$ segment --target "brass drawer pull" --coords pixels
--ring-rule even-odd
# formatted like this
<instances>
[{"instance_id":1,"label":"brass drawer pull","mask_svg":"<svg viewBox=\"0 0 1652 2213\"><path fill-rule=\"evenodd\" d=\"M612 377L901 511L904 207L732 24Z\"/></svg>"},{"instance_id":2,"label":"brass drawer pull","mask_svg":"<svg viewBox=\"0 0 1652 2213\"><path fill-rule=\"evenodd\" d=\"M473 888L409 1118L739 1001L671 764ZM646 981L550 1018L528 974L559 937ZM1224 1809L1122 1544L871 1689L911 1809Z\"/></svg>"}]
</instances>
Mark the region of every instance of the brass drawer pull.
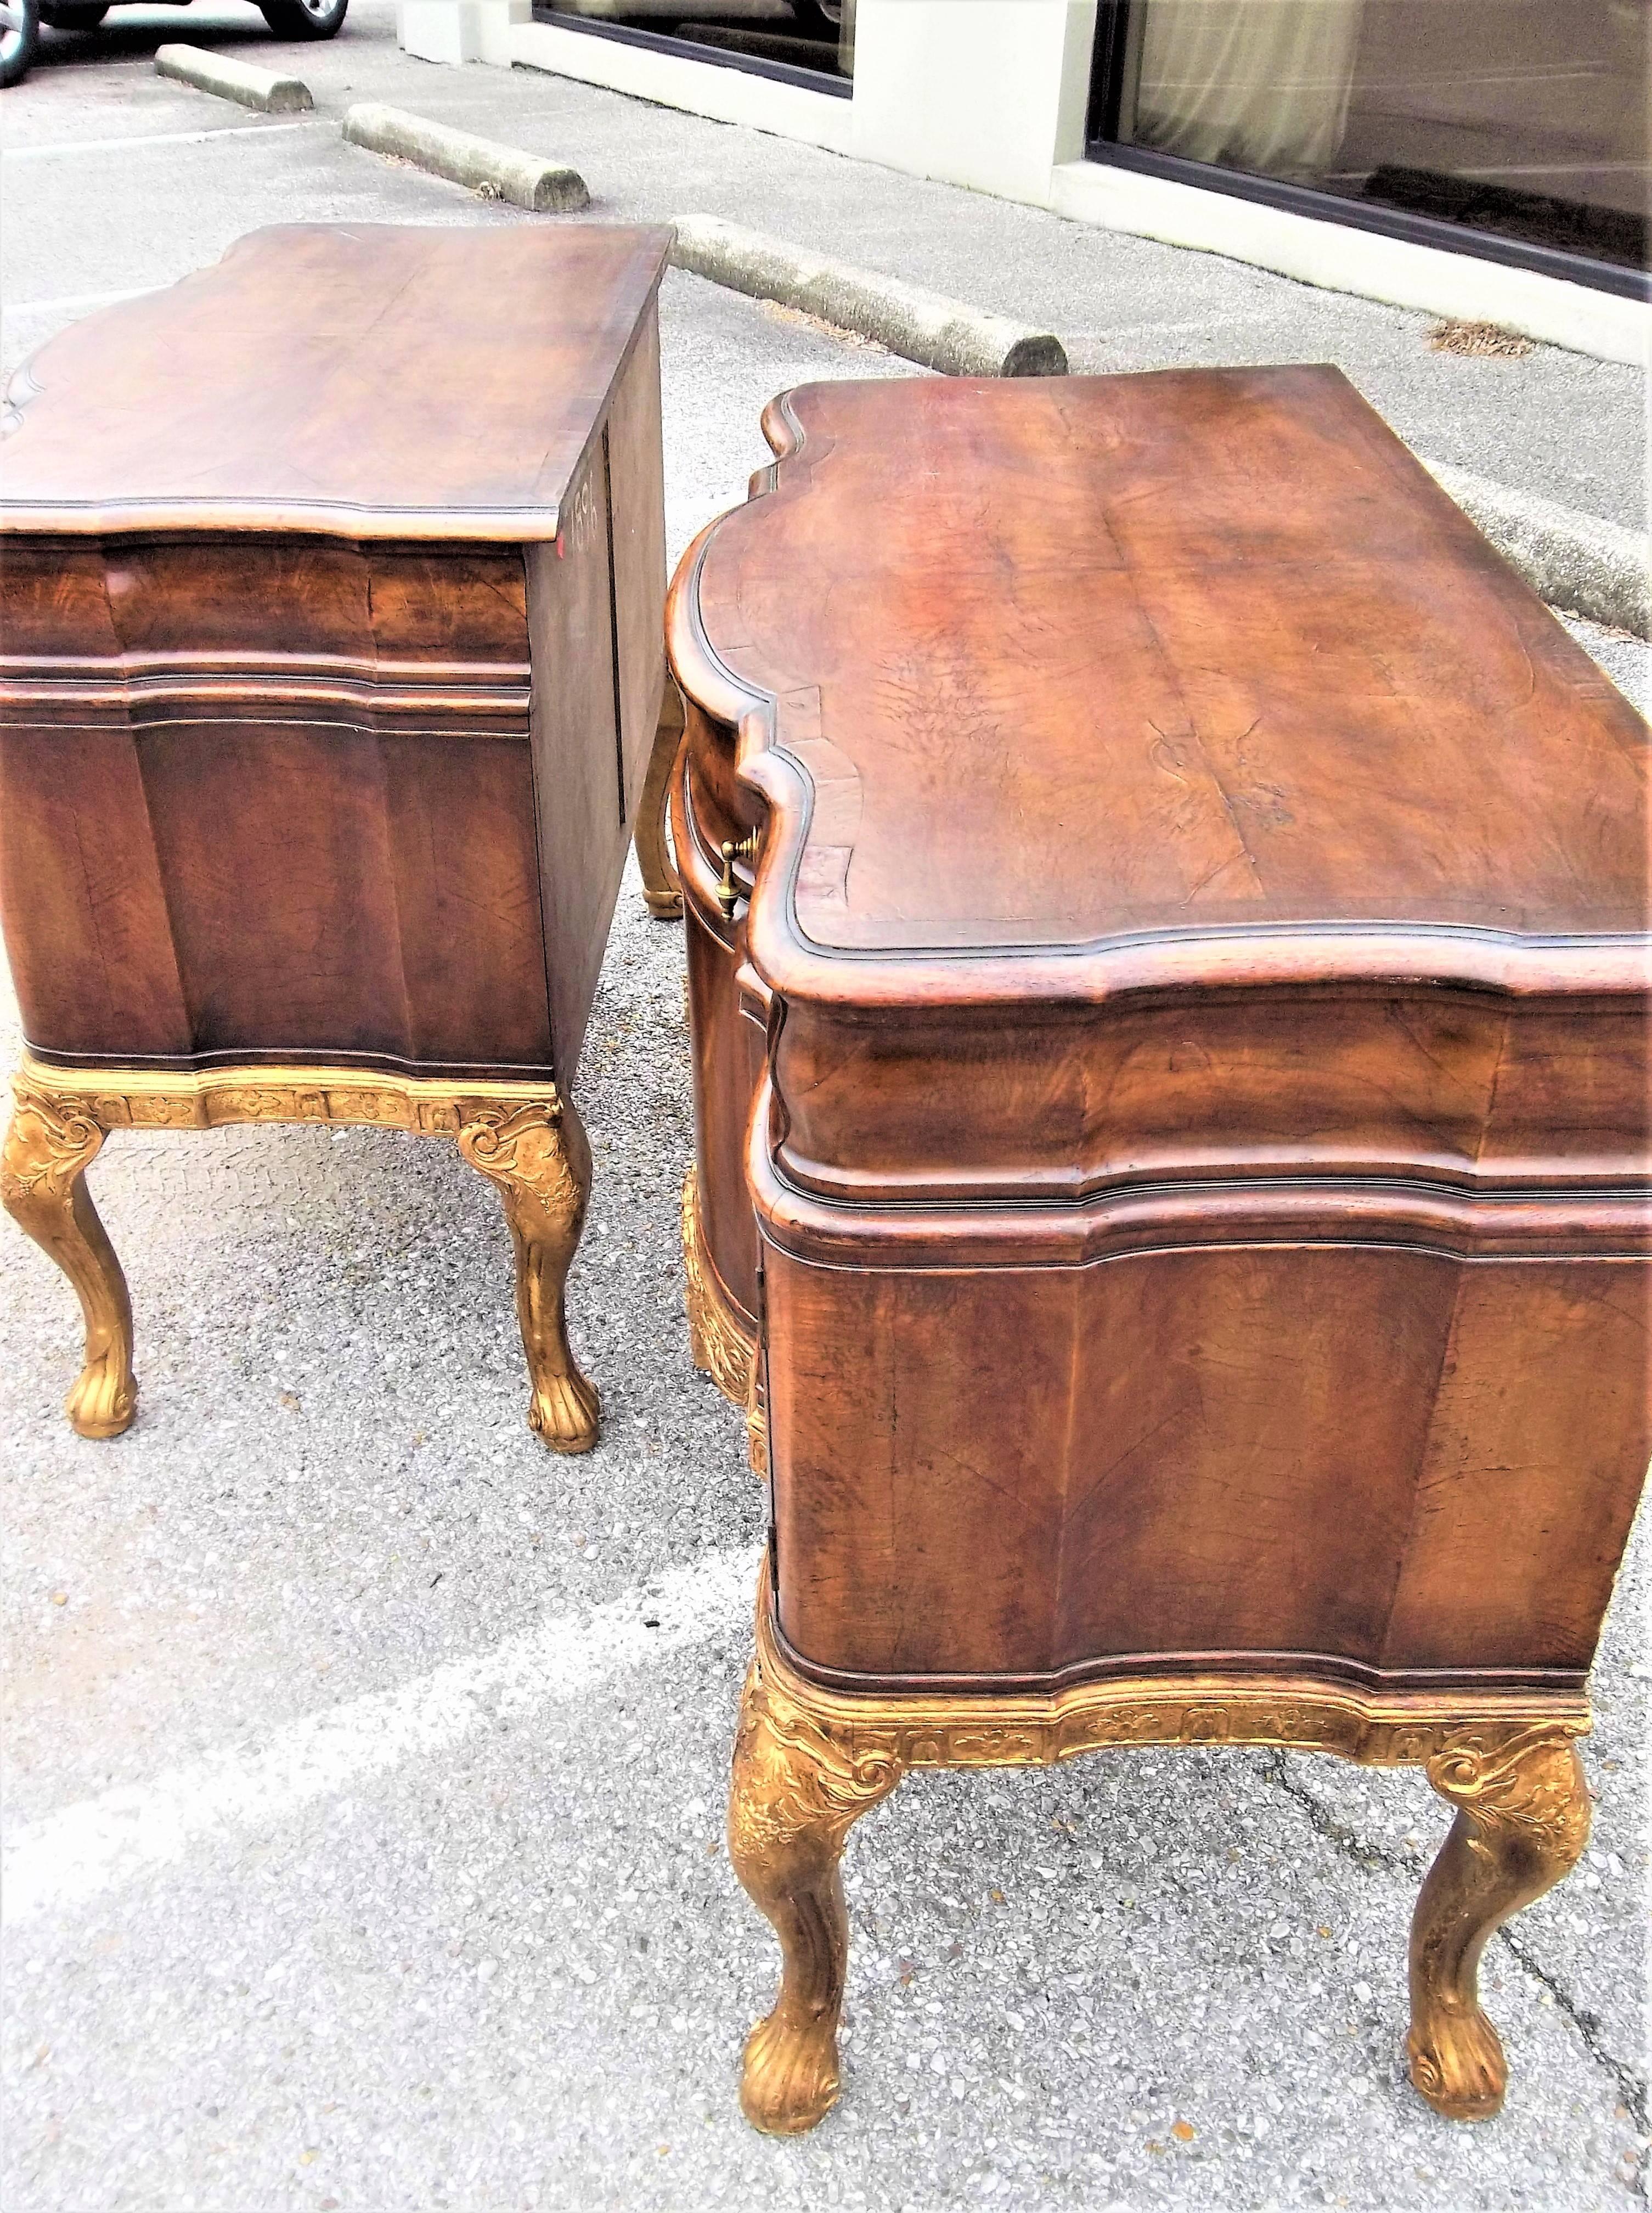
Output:
<instances>
[{"instance_id":1,"label":"brass drawer pull","mask_svg":"<svg viewBox=\"0 0 1652 2213\"><path fill-rule=\"evenodd\" d=\"M734 880L734 863L736 859L749 860L755 857L760 843L759 832L753 832L739 842L725 841L722 844L722 869L717 892L718 900L726 920L732 922L741 893Z\"/></svg>"}]
</instances>

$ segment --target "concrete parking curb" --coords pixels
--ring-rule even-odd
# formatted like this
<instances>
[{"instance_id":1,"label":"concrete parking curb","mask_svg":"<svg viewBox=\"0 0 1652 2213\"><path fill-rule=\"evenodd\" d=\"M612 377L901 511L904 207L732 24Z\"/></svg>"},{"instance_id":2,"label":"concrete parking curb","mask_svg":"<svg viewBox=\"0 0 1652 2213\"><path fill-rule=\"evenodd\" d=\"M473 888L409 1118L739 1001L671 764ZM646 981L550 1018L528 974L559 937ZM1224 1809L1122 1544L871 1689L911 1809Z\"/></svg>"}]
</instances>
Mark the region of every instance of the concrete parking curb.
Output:
<instances>
[{"instance_id":1,"label":"concrete parking curb","mask_svg":"<svg viewBox=\"0 0 1652 2213\"><path fill-rule=\"evenodd\" d=\"M369 149L403 159L434 174L473 189L491 189L502 198L535 214L580 210L590 204L585 180L574 169L512 147L448 127L386 105L361 102L346 110L342 131L345 139Z\"/></svg>"},{"instance_id":2,"label":"concrete parking curb","mask_svg":"<svg viewBox=\"0 0 1652 2213\"><path fill-rule=\"evenodd\" d=\"M1652 638L1652 540L1621 526L1419 455L1434 479L1548 604L1645 639Z\"/></svg>"},{"instance_id":3,"label":"concrete parking curb","mask_svg":"<svg viewBox=\"0 0 1652 2213\"><path fill-rule=\"evenodd\" d=\"M1058 338L903 283L746 229L709 215L690 214L675 217L677 241L672 259L676 265L736 290L795 308L874 339L905 358L947 375L993 376L1063 375L1069 369L1064 349Z\"/></svg>"},{"instance_id":4,"label":"concrete parking curb","mask_svg":"<svg viewBox=\"0 0 1652 2213\"><path fill-rule=\"evenodd\" d=\"M155 73L261 112L281 113L310 111L314 104L308 87L297 78L280 76L187 44L174 43L161 46L154 54Z\"/></svg>"}]
</instances>

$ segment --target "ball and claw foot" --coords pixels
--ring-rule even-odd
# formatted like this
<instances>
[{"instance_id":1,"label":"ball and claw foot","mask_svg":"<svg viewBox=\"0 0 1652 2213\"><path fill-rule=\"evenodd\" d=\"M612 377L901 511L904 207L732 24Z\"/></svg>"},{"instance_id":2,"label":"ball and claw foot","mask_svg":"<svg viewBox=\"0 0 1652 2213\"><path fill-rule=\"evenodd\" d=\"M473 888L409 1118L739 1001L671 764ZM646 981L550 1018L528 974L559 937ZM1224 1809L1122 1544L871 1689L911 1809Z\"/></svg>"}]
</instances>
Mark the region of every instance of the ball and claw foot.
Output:
<instances>
[{"instance_id":1,"label":"ball and claw foot","mask_svg":"<svg viewBox=\"0 0 1652 2213\"><path fill-rule=\"evenodd\" d=\"M1508 2067L1500 2037L1478 2001L1478 1967L1484 1943L1503 1922L1558 1883L1582 1855L1589 1832L1589 1795L1576 1746L1563 1729L1541 1725L1499 1740L1488 1731L1449 1746L1429 1762L1427 1772L1434 1789L1457 1808L1456 1820L1418 1897L1411 1942L1411 2021L1407 2040L1411 2079L1422 2097L1448 2119L1477 2120L1494 2117L1503 2103Z\"/></svg>"},{"instance_id":2,"label":"ball and claw foot","mask_svg":"<svg viewBox=\"0 0 1652 2213\"><path fill-rule=\"evenodd\" d=\"M779 2136L802 2135L817 2125L838 2100L840 2078L834 2018L797 2025L783 2019L778 2007L752 2029L744 2050L740 2098L742 2112L752 2125L765 2133Z\"/></svg>"},{"instance_id":3,"label":"ball and claw foot","mask_svg":"<svg viewBox=\"0 0 1652 2213\"><path fill-rule=\"evenodd\" d=\"M1471 2014L1437 2013L1424 2033L1413 2025L1407 2037L1406 2048L1411 2082L1429 2104L1447 2119L1468 2121L1492 2119L1503 2106L1507 2081L1507 2060L1497 2029L1478 2004Z\"/></svg>"},{"instance_id":4,"label":"ball and claw foot","mask_svg":"<svg viewBox=\"0 0 1652 2213\"><path fill-rule=\"evenodd\" d=\"M129 1355L124 1361L113 1349L87 1363L64 1400L64 1411L75 1432L88 1440L105 1441L121 1436L135 1419L137 1398L137 1378L131 1373Z\"/></svg>"},{"instance_id":5,"label":"ball and claw foot","mask_svg":"<svg viewBox=\"0 0 1652 2213\"><path fill-rule=\"evenodd\" d=\"M600 1431L600 1398L596 1387L570 1361L567 1373L546 1375L535 1382L528 1413L528 1427L551 1449L571 1456L590 1451L598 1441Z\"/></svg>"},{"instance_id":6,"label":"ball and claw foot","mask_svg":"<svg viewBox=\"0 0 1652 2213\"><path fill-rule=\"evenodd\" d=\"M0 1159L0 1200L21 1228L62 1270L78 1295L84 1322L84 1366L64 1404L68 1420L79 1436L94 1440L113 1439L131 1426L138 1395L133 1370L131 1312L125 1277L85 1186L84 1173L105 1141L103 1129L76 1106L63 1105L20 1076L15 1088L15 1101Z\"/></svg>"}]
</instances>

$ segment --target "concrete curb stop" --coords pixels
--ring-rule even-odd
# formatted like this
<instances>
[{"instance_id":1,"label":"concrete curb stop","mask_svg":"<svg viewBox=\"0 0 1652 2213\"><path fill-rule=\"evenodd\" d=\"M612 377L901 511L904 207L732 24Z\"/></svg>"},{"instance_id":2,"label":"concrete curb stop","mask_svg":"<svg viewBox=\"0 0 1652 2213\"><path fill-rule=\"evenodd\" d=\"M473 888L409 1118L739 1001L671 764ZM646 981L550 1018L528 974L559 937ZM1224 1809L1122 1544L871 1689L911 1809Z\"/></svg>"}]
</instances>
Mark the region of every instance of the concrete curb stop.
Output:
<instances>
[{"instance_id":1,"label":"concrete curb stop","mask_svg":"<svg viewBox=\"0 0 1652 2213\"><path fill-rule=\"evenodd\" d=\"M156 73L263 113L285 113L313 110L314 103L308 86L296 78L279 76L185 43L165 44L155 50L154 63Z\"/></svg>"},{"instance_id":2,"label":"concrete curb stop","mask_svg":"<svg viewBox=\"0 0 1652 2213\"><path fill-rule=\"evenodd\" d=\"M893 278L796 247L710 216L692 214L676 217L677 241L672 257L674 265L749 296L768 299L875 339L901 357L947 375L984 376L1065 375L1067 357L1059 338Z\"/></svg>"},{"instance_id":3,"label":"concrete curb stop","mask_svg":"<svg viewBox=\"0 0 1652 2213\"><path fill-rule=\"evenodd\" d=\"M491 187L501 198L533 213L558 213L582 210L590 204L585 180L571 168L504 144L442 125L378 102L351 105L344 118L343 134L347 141L379 153L399 157L437 175L473 189Z\"/></svg>"},{"instance_id":4,"label":"concrete curb stop","mask_svg":"<svg viewBox=\"0 0 1652 2213\"><path fill-rule=\"evenodd\" d=\"M1645 639L1652 639L1652 540L1617 524L1490 480L1463 469L1418 456L1436 481L1521 575L1552 606Z\"/></svg>"}]
</instances>

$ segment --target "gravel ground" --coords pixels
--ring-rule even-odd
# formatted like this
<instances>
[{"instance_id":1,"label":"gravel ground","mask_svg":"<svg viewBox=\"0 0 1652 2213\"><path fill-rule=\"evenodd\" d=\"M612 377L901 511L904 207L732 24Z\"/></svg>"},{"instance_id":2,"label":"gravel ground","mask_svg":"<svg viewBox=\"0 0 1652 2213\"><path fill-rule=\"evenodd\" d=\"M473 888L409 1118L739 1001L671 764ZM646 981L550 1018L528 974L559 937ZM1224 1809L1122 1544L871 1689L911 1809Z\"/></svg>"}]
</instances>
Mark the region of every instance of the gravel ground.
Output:
<instances>
[{"instance_id":1,"label":"gravel ground","mask_svg":"<svg viewBox=\"0 0 1652 2213\"><path fill-rule=\"evenodd\" d=\"M918 1776L856 1827L848 1858L854 1935L843 2106L809 2140L776 2146L746 2129L733 2100L740 2038L772 1987L774 1945L728 1873L720 1818L762 1514L737 1418L688 1363L674 1210L692 1135L680 932L648 921L633 875L624 887L577 1090L596 1153L595 1201L570 1295L576 1348L605 1393L604 1442L588 1459L551 1460L527 1433L505 1234L494 1195L444 1144L381 1132L273 1129L113 1138L91 1180L132 1285L143 1400L137 1426L113 1445L75 1440L58 1413L76 1347L72 1297L34 1248L0 1231L7 1826L14 1843L3 1955L6 2208L266 2213L552 2207L1344 2206L1594 2213L1643 2198L1647 1538L1637 1539L1608 1624L1587 1764L1600 1799L1589 1860L1487 1951L1484 1985L1512 2058L1509 2108L1486 2128L1441 2122L1404 2082L1405 1932L1417 1881L1446 1821L1421 1778L1256 1752L1144 1751L1044 1772ZM6 102L8 366L100 296L171 280L257 223L304 216L495 223L521 217L337 141L336 107L362 92L565 153L590 174L601 215L701 205L840 246L992 305L1052 319L1120 367L1171 358L1342 357L1419 448L1610 515L1627 512L1636 403L1630 374L1544 350L1513 364L1432 356L1412 319L1198 257L1119 241L533 75L427 70L394 52L387 7L357 2L344 39L300 57L324 113L287 128L153 80L141 58L163 35L234 43L253 19L234 8L129 19L98 40L48 35L42 69ZM677 275L664 293L669 528L674 552L764 457L756 416L774 390L808 377L909 373L905 364ZM1647 649L1575 625L1615 680L1645 702Z\"/></svg>"}]
</instances>

